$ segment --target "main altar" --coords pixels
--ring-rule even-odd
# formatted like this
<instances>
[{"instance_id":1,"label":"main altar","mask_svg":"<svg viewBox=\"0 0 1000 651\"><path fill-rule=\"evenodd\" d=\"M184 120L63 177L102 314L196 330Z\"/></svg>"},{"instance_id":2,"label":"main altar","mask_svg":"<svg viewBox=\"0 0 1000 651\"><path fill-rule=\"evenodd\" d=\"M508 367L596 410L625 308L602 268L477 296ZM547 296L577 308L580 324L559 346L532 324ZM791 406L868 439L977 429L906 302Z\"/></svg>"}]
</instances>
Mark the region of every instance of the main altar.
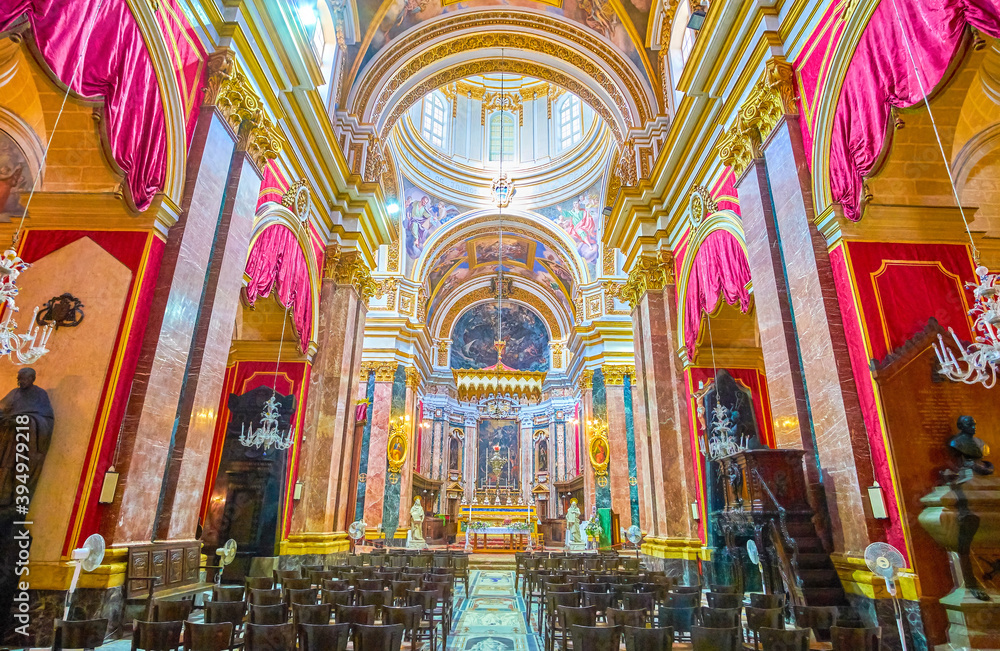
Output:
<instances>
[{"instance_id":1,"label":"main altar","mask_svg":"<svg viewBox=\"0 0 1000 651\"><path fill-rule=\"evenodd\" d=\"M534 546L539 543L537 536L537 514L534 504L497 505L493 504L468 504L461 507L460 516L460 532L468 534L469 545L475 552L499 552L522 551L529 547L529 542Z\"/></svg>"}]
</instances>

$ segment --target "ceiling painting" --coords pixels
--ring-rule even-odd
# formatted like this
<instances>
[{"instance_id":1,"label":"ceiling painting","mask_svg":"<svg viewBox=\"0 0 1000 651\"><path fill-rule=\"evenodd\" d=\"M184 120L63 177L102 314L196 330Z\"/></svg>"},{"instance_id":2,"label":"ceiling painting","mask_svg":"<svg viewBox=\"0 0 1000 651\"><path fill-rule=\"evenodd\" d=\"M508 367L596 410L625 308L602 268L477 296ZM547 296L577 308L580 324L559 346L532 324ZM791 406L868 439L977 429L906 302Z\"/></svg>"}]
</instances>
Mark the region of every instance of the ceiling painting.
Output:
<instances>
[{"instance_id":1,"label":"ceiling painting","mask_svg":"<svg viewBox=\"0 0 1000 651\"><path fill-rule=\"evenodd\" d=\"M579 195L567 199L557 204L538 209L538 213L549 219L561 227L572 239L581 258L586 262L591 279L596 279L596 267L599 257L599 243L601 235L600 183L596 183Z\"/></svg>"},{"instance_id":2,"label":"ceiling painting","mask_svg":"<svg viewBox=\"0 0 1000 651\"><path fill-rule=\"evenodd\" d=\"M377 53L396 37L419 24L443 15L473 8L510 7L528 8L563 17L598 33L609 41L630 60L648 83L658 75L654 63L657 59L644 45L650 17L651 0L623 0L619 3L612 0L505 0L501 2L494 0L390 0L363 0L357 5L361 25L370 25L357 55L361 59L352 67L358 72L373 59Z\"/></svg>"},{"instance_id":3,"label":"ceiling painting","mask_svg":"<svg viewBox=\"0 0 1000 651\"><path fill-rule=\"evenodd\" d=\"M430 194L414 186L408 179L403 178L403 222L405 247L408 258L412 261L419 257L427 241L436 230L468 209L454 205Z\"/></svg>"},{"instance_id":4,"label":"ceiling painting","mask_svg":"<svg viewBox=\"0 0 1000 651\"><path fill-rule=\"evenodd\" d=\"M503 243L502 248L502 258L505 263L516 263L527 266L529 250L533 248L533 242L507 237ZM497 237L484 237L472 243L475 260L475 264L479 265L489 263L496 263L500 258L501 245Z\"/></svg>"},{"instance_id":5,"label":"ceiling painting","mask_svg":"<svg viewBox=\"0 0 1000 651\"><path fill-rule=\"evenodd\" d=\"M502 361L508 367L523 371L549 371L549 338L548 331L542 318L531 308L517 303L509 303L503 306L501 336L506 342ZM461 315L456 322L451 334L451 369L474 369L485 368L495 365L498 359L494 343L496 339L498 322L496 305L492 302L484 302L474 306Z\"/></svg>"}]
</instances>

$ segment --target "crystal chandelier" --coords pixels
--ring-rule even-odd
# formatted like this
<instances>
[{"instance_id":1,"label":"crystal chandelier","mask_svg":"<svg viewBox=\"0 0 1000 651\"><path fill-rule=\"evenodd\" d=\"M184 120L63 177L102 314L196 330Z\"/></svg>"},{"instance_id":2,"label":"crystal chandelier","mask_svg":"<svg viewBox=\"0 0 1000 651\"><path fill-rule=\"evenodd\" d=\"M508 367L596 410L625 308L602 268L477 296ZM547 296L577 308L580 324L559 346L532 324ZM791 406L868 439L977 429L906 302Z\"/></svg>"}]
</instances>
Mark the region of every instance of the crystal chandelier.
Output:
<instances>
[{"instance_id":1,"label":"crystal chandelier","mask_svg":"<svg viewBox=\"0 0 1000 651\"><path fill-rule=\"evenodd\" d=\"M949 331L960 354L959 359L945 343L941 334L938 335L938 342L933 345L940 366L939 373L951 380L968 384L983 384L987 389L995 386L1000 359L1000 278L1000 274L991 274L985 266L980 265L975 269L980 283L967 283L968 288L973 288L975 304L968 314L975 317L973 331L976 341L966 346L959 341L951 327Z\"/></svg>"},{"instance_id":2,"label":"crystal chandelier","mask_svg":"<svg viewBox=\"0 0 1000 651\"><path fill-rule=\"evenodd\" d=\"M713 416L710 428L710 435L707 447L709 458L715 460L745 450L747 446L746 437L742 435L738 440L733 434L736 426L731 417L731 412L718 401L713 410ZM701 448L704 454L706 448L703 436Z\"/></svg>"},{"instance_id":3,"label":"crystal chandelier","mask_svg":"<svg viewBox=\"0 0 1000 651\"><path fill-rule=\"evenodd\" d=\"M278 424L280 416L276 393L272 392L272 395L265 404L261 414L260 427L244 432L245 424L241 425L240 443L246 447L267 450L272 447L278 450L285 450L291 447L293 440L290 427L282 432Z\"/></svg>"},{"instance_id":4,"label":"crystal chandelier","mask_svg":"<svg viewBox=\"0 0 1000 651\"><path fill-rule=\"evenodd\" d=\"M14 250L8 248L0 259L0 305L7 307L7 313L0 325L0 356L8 357L12 363L19 365L32 364L49 351L46 346L54 328L51 322L42 325L37 320L39 308L36 307L26 332L22 334L17 334L17 324L13 317L19 310L15 303L14 297L18 294L16 279L30 265L17 256Z\"/></svg>"}]
</instances>

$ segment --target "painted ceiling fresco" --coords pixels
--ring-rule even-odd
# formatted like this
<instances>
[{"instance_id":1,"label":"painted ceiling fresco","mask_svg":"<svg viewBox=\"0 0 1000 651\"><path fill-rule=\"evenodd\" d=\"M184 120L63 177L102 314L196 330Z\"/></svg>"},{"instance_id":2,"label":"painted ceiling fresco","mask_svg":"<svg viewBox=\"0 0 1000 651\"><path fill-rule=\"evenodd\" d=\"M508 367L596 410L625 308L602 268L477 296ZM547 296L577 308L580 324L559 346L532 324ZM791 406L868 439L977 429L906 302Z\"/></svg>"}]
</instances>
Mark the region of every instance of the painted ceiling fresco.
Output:
<instances>
[{"instance_id":1,"label":"painted ceiling fresco","mask_svg":"<svg viewBox=\"0 0 1000 651\"><path fill-rule=\"evenodd\" d=\"M619 51L627 57L643 75L647 82L658 75L653 62L658 59L644 45L648 28L652 0L623 0L619 3L612 0L502 0L463 0L359 0L358 5L358 24L369 27L356 54L354 69L360 71L383 47L402 33L423 22L451 13L472 8L498 8L524 7L563 17L599 34L615 45Z\"/></svg>"},{"instance_id":2,"label":"painted ceiling fresco","mask_svg":"<svg viewBox=\"0 0 1000 651\"><path fill-rule=\"evenodd\" d=\"M570 237L576 245L578 253L587 265L591 280L596 279L596 267L599 256L599 243L601 236L602 218L600 205L600 181L582 193L554 205L541 208L535 211L560 226Z\"/></svg>"},{"instance_id":3,"label":"painted ceiling fresco","mask_svg":"<svg viewBox=\"0 0 1000 651\"><path fill-rule=\"evenodd\" d=\"M469 280L488 275L495 275L498 258L499 238L493 235L470 238L443 252L431 267L428 275L427 286L430 303L429 311L434 310L451 291ZM546 287L570 309L574 290L573 276L560 256L540 242L513 235L504 235L503 267L506 274L521 277Z\"/></svg>"},{"instance_id":4,"label":"painted ceiling fresco","mask_svg":"<svg viewBox=\"0 0 1000 651\"><path fill-rule=\"evenodd\" d=\"M507 343L502 360L506 366L523 371L547 371L549 367L549 336L542 318L531 309L519 304L508 304L503 306L502 337ZM497 332L497 308L493 302L485 302L474 306L462 314L457 320L451 334L451 369L475 369L491 367L497 363L497 352L494 346Z\"/></svg>"},{"instance_id":5,"label":"painted ceiling fresco","mask_svg":"<svg viewBox=\"0 0 1000 651\"><path fill-rule=\"evenodd\" d=\"M5 131L0 131L0 221L8 221L12 218L20 218L24 209L21 203L21 194L29 191L32 182L31 173L24 153L15 141Z\"/></svg>"},{"instance_id":6,"label":"painted ceiling fresco","mask_svg":"<svg viewBox=\"0 0 1000 651\"><path fill-rule=\"evenodd\" d=\"M409 180L403 178L403 219L405 250L411 262L419 257L427 241L436 230L468 209L454 205L436 197L414 186Z\"/></svg>"}]
</instances>

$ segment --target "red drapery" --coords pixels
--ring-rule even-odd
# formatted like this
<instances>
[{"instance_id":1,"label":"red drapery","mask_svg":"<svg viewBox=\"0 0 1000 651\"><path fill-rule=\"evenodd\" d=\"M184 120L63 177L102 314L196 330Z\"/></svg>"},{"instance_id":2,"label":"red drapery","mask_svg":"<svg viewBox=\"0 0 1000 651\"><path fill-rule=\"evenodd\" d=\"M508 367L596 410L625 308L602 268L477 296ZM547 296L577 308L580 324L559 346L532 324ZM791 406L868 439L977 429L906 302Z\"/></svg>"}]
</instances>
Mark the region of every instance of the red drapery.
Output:
<instances>
[{"instance_id":1,"label":"red drapery","mask_svg":"<svg viewBox=\"0 0 1000 651\"><path fill-rule=\"evenodd\" d=\"M685 330L685 344L689 357L693 360L703 313L712 313L716 308L721 295L730 306L738 303L744 313L749 310L749 292L746 286L750 280L750 272L745 252L737 239L726 230L717 230L709 234L701 244L693 260L686 288L686 296L684 308Z\"/></svg>"},{"instance_id":2,"label":"red drapery","mask_svg":"<svg viewBox=\"0 0 1000 651\"><path fill-rule=\"evenodd\" d=\"M282 224L274 224L264 229L254 242L249 254L245 272L250 279L246 288L247 301L252 306L259 297L266 297L276 288L279 303L291 310L294 325L303 351L307 349L311 337L312 317L312 298L308 262L294 233Z\"/></svg>"},{"instance_id":3,"label":"red drapery","mask_svg":"<svg viewBox=\"0 0 1000 651\"><path fill-rule=\"evenodd\" d=\"M846 75L834 118L830 156L830 181L834 201L841 202L846 218L860 220L859 204L864 178L871 173L884 146L892 107L910 107L922 101L921 90L901 36L895 6L898 10L927 92L939 84L961 43L966 24L970 24L992 37L1000 37L1000 0L894 0L883 0L875 10L859 42Z\"/></svg>"},{"instance_id":4,"label":"red drapery","mask_svg":"<svg viewBox=\"0 0 1000 651\"><path fill-rule=\"evenodd\" d=\"M103 98L105 108L103 120L111 153L116 163L124 172L131 197L137 208L144 211L165 182L167 162L166 122L156 73L141 32L125 0L82 1L50 0L0 0L0 32L7 30L24 16L30 24L38 50L45 63L63 83L69 85L77 95L87 98ZM86 46L82 68L73 82L80 52ZM196 101L189 109L188 137L192 131L191 114L197 111Z\"/></svg>"}]
</instances>

